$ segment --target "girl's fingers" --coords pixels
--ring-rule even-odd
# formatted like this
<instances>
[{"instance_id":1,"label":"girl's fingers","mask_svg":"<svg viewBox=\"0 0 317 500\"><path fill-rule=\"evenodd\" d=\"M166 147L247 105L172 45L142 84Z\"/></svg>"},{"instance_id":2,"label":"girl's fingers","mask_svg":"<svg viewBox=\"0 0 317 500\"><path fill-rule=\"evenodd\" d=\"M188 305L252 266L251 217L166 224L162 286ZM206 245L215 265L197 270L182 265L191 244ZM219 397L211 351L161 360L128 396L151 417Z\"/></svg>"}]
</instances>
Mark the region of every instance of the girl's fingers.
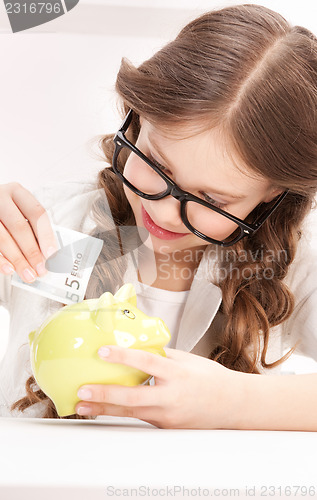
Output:
<instances>
[{"instance_id":1,"label":"girl's fingers","mask_svg":"<svg viewBox=\"0 0 317 500\"><path fill-rule=\"evenodd\" d=\"M30 192L18 184L12 183L0 187L0 250L6 262L3 261L3 265L7 264L11 264L24 282L33 282L38 276L42 276L46 274L45 261L38 243L37 238L40 238L44 252L51 247L57 248L53 231L44 208L40 205ZM0 261L0 272L7 274L8 268L2 269Z\"/></svg>"},{"instance_id":2,"label":"girl's fingers","mask_svg":"<svg viewBox=\"0 0 317 500\"><path fill-rule=\"evenodd\" d=\"M76 413L81 415L92 416L105 415L110 416L125 417L136 418L143 421L148 422L155 426L159 426L160 416L160 408L156 407L124 407L111 404L102 404L81 402L76 405Z\"/></svg>"},{"instance_id":3,"label":"girl's fingers","mask_svg":"<svg viewBox=\"0 0 317 500\"><path fill-rule=\"evenodd\" d=\"M4 257L1 253L0 255L0 273L2 273L8 275L12 274L15 270L11 263L6 259Z\"/></svg>"},{"instance_id":4,"label":"girl's fingers","mask_svg":"<svg viewBox=\"0 0 317 500\"><path fill-rule=\"evenodd\" d=\"M164 349L166 353L167 357L167 358L177 360L183 360L186 356L192 359L192 354L188 352L177 350L179 349L174 349L165 347Z\"/></svg>"},{"instance_id":5,"label":"girl's fingers","mask_svg":"<svg viewBox=\"0 0 317 500\"><path fill-rule=\"evenodd\" d=\"M20 211L29 222L39 244L41 251L45 258L49 258L52 253L50 249L57 251L59 247L56 241L47 212L44 208L32 194L31 192L21 186L20 186L12 192L12 199Z\"/></svg>"},{"instance_id":6,"label":"girl's fingers","mask_svg":"<svg viewBox=\"0 0 317 500\"><path fill-rule=\"evenodd\" d=\"M138 407L159 406L161 403L162 388L158 386L145 386L141 385L137 386L129 386L105 384L96 384L94 385L88 385L82 386L81 390L78 391L78 396L84 401L92 401L95 403L102 403L127 407ZM91 395L87 398L87 391L89 391Z\"/></svg>"},{"instance_id":7,"label":"girl's fingers","mask_svg":"<svg viewBox=\"0 0 317 500\"><path fill-rule=\"evenodd\" d=\"M112 345L108 346L109 354L106 358L99 354L104 361L108 361L112 363L119 363L133 367L162 380L169 380L173 377L175 369L174 362L158 354L154 354L143 350L139 350L131 348L127 348Z\"/></svg>"},{"instance_id":8,"label":"girl's fingers","mask_svg":"<svg viewBox=\"0 0 317 500\"><path fill-rule=\"evenodd\" d=\"M10 234L0 221L0 248L2 255L6 262L12 265L23 281L28 282L32 282L36 279L37 275L34 269L38 263L44 259L42 257L38 258L38 262L33 267L25 257ZM31 260L34 262L34 256Z\"/></svg>"}]
</instances>

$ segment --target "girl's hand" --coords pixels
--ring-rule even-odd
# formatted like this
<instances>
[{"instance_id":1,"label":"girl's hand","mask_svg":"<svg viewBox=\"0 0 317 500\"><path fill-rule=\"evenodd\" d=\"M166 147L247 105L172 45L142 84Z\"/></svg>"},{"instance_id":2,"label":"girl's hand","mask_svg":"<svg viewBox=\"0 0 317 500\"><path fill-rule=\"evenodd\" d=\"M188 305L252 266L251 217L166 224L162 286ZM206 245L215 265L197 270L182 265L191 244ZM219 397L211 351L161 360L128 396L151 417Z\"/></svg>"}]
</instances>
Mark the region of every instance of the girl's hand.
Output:
<instances>
[{"instance_id":1,"label":"girl's hand","mask_svg":"<svg viewBox=\"0 0 317 500\"><path fill-rule=\"evenodd\" d=\"M19 183L14 182L12 183L0 185L0 273L7 274L11 274L15 271L18 273L22 280L29 283L34 281L38 276L42 276L47 273L45 266L45 260L57 250L54 234L46 211L33 195Z\"/></svg>"},{"instance_id":2,"label":"girl's hand","mask_svg":"<svg viewBox=\"0 0 317 500\"><path fill-rule=\"evenodd\" d=\"M236 382L241 374L206 358L178 350L165 348L167 358L141 350L112 346L107 346L110 354L105 358L100 355L107 362L124 364L141 370L155 377L155 386L140 385L133 387L118 385L85 385L78 391L78 397L86 401L80 401L76 406L76 413L90 415L106 415L132 417L148 422L160 428L212 429L219 428L232 428L237 409L237 401L241 399ZM85 396L81 389L88 389L91 393L91 397ZM86 412L80 412L78 408L85 408Z\"/></svg>"}]
</instances>

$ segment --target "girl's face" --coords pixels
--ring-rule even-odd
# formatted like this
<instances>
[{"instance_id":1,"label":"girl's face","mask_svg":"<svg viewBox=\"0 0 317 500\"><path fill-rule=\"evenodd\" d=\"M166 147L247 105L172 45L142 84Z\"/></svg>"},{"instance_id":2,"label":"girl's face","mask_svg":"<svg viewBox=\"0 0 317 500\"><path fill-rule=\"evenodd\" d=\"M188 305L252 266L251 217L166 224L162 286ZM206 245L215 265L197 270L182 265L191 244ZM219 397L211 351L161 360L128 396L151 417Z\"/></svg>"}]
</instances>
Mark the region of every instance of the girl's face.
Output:
<instances>
[{"instance_id":1,"label":"girl's face","mask_svg":"<svg viewBox=\"0 0 317 500\"><path fill-rule=\"evenodd\" d=\"M182 189L210 202L243 220L261 202L269 202L282 191L273 188L265 178L255 177L255 174L247 170L240 162L237 168L232 157L227 152L219 131L214 129L186 138L186 129L173 130L173 138L167 138L162 129L158 129L144 119L140 118L141 126L136 146L151 160L164 167L164 172ZM180 202L170 195L160 200L148 200L140 197L124 185L124 190L135 216L137 226L144 227L150 234L144 245L152 247L154 252L163 254L206 246L207 242L195 235L183 224L180 213ZM161 179L135 154L129 156L124 169L124 174L134 186L146 192L157 193L162 191ZM207 214L208 236L218 240L223 240L232 234L237 226L230 220L210 210ZM193 211L192 225L204 229L204 213ZM166 230L173 233L164 232Z\"/></svg>"}]
</instances>

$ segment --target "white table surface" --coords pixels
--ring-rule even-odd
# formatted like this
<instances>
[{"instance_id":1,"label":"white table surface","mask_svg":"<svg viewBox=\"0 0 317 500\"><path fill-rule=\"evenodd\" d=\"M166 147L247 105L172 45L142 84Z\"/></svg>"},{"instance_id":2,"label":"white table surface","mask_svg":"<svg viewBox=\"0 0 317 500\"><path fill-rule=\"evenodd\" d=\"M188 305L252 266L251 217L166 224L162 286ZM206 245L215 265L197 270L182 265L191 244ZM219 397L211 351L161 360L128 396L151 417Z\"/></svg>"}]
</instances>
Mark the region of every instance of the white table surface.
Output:
<instances>
[{"instance_id":1,"label":"white table surface","mask_svg":"<svg viewBox=\"0 0 317 500\"><path fill-rule=\"evenodd\" d=\"M52 419L2 418L0 422L0 496L1 500L74 499L96 500L110 498L127 498L124 489L144 487L160 490L160 494L154 491L146 496L130 496L130 498L143 498L164 497L188 498L188 494L167 494L166 488L178 486L197 491L189 497L206 498L206 494L199 494L198 487L209 491L209 496L216 496L214 489L239 489L239 498L251 498L245 494L245 489L256 487L257 494L252 498L281 498L312 499L317 498L317 433L310 432L248 431L222 430L175 430L159 429L136 419L116 419L89 421ZM296 487L315 487L315 495L301 494ZM273 494L269 494L269 486L281 487ZM226 493L218 497L237 498L237 495ZM285 486L291 486L290 495L285 494ZM114 495L114 488L120 490Z\"/></svg>"}]
</instances>

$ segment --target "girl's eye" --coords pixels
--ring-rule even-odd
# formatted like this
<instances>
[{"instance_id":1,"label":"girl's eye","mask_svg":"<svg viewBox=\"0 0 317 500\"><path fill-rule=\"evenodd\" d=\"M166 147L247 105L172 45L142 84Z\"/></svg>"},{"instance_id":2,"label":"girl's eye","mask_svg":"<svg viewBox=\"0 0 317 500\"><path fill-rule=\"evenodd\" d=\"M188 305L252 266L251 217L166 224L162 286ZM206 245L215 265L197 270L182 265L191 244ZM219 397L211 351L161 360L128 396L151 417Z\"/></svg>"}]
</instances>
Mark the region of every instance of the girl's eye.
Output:
<instances>
[{"instance_id":1,"label":"girl's eye","mask_svg":"<svg viewBox=\"0 0 317 500\"><path fill-rule=\"evenodd\" d=\"M226 203L222 203L218 202L210 197L205 193L202 193L205 199L208 203L210 203L218 208L224 209L223 208L227 205Z\"/></svg>"},{"instance_id":2,"label":"girl's eye","mask_svg":"<svg viewBox=\"0 0 317 500\"><path fill-rule=\"evenodd\" d=\"M159 163L151 156L149 156L149 157L153 164L161 170L164 171L168 170L167 169Z\"/></svg>"},{"instance_id":3,"label":"girl's eye","mask_svg":"<svg viewBox=\"0 0 317 500\"><path fill-rule=\"evenodd\" d=\"M215 207L223 209L225 206L226 208L227 203L222 203L218 202L210 197L205 193L201 193L207 202L208 202L215 206ZM167 169L155 160L152 155L149 155L149 157L153 164L157 167L162 171L168 171L168 169Z\"/></svg>"}]
</instances>

